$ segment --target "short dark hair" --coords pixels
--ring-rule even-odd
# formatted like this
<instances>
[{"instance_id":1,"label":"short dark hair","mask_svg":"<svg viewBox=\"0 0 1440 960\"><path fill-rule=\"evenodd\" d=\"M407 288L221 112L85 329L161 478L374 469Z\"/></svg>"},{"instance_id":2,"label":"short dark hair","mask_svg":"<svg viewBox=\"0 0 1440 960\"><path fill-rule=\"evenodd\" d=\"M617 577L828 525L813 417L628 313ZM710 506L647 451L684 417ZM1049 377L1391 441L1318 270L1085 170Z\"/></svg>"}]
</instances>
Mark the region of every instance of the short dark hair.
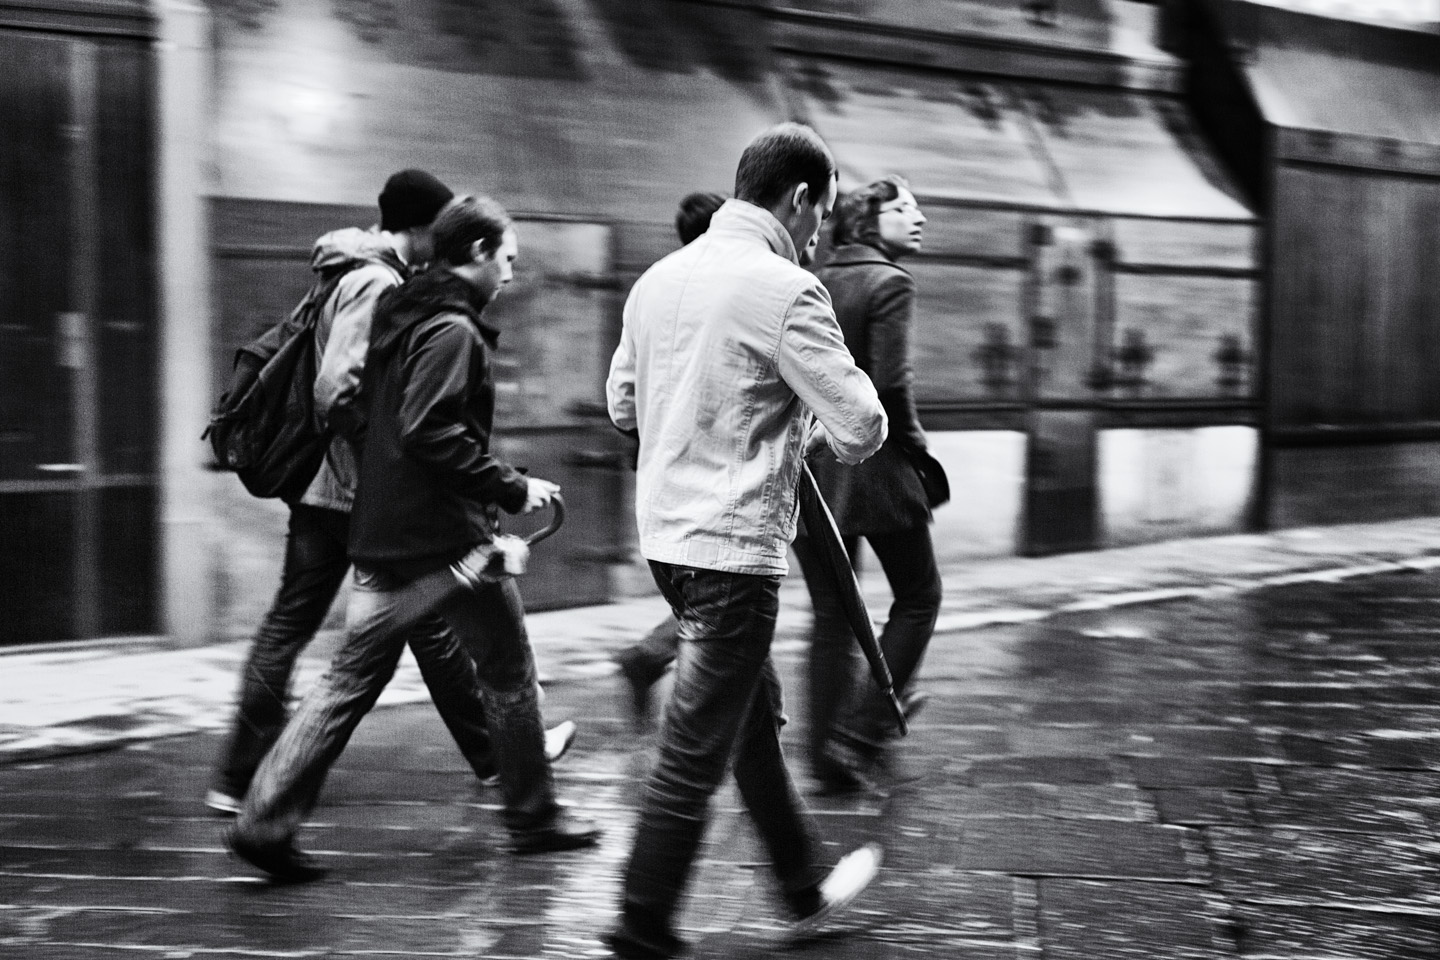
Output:
<instances>
[{"instance_id":1,"label":"short dark hair","mask_svg":"<svg viewBox=\"0 0 1440 960\"><path fill-rule=\"evenodd\" d=\"M824 142L814 130L802 124L787 121L775 126L756 137L743 152L737 169L735 191L736 198L767 208L777 203L798 183L806 183L814 203L823 195L837 170L833 156Z\"/></svg>"},{"instance_id":2,"label":"short dark hair","mask_svg":"<svg viewBox=\"0 0 1440 960\"><path fill-rule=\"evenodd\" d=\"M498 249L506 231L512 228L513 222L503 207L489 197L469 195L458 198L439 213L434 222L433 231L436 260L451 266L460 266L472 261L471 247L476 241L480 241L482 254Z\"/></svg>"},{"instance_id":3,"label":"short dark hair","mask_svg":"<svg viewBox=\"0 0 1440 960\"><path fill-rule=\"evenodd\" d=\"M726 200L723 194L711 192L692 192L681 200L675 219L675 227L682 245L688 244L707 231L714 213Z\"/></svg>"},{"instance_id":4,"label":"short dark hair","mask_svg":"<svg viewBox=\"0 0 1440 960\"><path fill-rule=\"evenodd\" d=\"M873 246L879 246L879 227L878 222L880 207L898 198L900 189L909 190L909 185L905 178L898 175L890 175L872 182L845 195L837 205L833 216L832 241L835 246L850 243L861 243Z\"/></svg>"}]
</instances>

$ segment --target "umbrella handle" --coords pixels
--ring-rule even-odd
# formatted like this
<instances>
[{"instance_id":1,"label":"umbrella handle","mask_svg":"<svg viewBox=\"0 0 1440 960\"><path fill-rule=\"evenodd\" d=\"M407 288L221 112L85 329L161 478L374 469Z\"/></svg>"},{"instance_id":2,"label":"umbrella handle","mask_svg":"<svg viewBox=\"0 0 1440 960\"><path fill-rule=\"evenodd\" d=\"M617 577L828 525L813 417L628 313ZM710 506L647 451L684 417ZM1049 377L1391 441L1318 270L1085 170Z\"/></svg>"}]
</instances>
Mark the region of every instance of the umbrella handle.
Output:
<instances>
[{"instance_id":1,"label":"umbrella handle","mask_svg":"<svg viewBox=\"0 0 1440 960\"><path fill-rule=\"evenodd\" d=\"M524 538L526 545L532 546L549 537L559 530L564 522L566 514L565 504L562 496L557 492L551 497L550 504L552 512L551 520L546 526Z\"/></svg>"}]
</instances>

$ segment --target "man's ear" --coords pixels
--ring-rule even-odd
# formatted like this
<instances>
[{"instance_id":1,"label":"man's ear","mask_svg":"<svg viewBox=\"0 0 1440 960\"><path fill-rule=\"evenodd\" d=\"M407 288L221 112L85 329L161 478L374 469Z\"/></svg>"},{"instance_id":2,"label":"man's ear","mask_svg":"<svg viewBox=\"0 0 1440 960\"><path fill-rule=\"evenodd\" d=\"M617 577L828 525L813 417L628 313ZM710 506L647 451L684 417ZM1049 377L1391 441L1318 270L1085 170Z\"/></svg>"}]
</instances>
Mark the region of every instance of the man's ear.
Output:
<instances>
[{"instance_id":1,"label":"man's ear","mask_svg":"<svg viewBox=\"0 0 1440 960\"><path fill-rule=\"evenodd\" d=\"M469 257L472 262L478 262L486 258L486 254L483 248L483 241L477 240L472 243L469 252Z\"/></svg>"},{"instance_id":2,"label":"man's ear","mask_svg":"<svg viewBox=\"0 0 1440 960\"><path fill-rule=\"evenodd\" d=\"M792 194L792 208L797 213L803 211L806 207L809 195L808 184L802 182L796 185Z\"/></svg>"}]
</instances>

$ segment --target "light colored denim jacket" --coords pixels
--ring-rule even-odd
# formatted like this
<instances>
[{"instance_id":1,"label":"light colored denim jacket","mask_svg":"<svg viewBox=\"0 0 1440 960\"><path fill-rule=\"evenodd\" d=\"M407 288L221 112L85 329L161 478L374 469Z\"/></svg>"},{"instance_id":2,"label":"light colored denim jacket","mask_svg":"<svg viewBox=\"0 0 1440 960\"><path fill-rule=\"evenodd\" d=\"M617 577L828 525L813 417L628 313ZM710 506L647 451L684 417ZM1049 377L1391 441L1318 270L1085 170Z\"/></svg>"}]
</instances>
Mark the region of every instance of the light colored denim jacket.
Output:
<instances>
[{"instance_id":1,"label":"light colored denim jacket","mask_svg":"<svg viewBox=\"0 0 1440 960\"><path fill-rule=\"evenodd\" d=\"M625 305L621 341L611 363L607 387L608 411L618 428L639 434L636 508L641 552L647 559L728 572L771 575L788 573L787 548L795 533L796 497L803 445L813 414L828 430L830 447L843 463L858 463L878 450L887 435L887 419L873 386L846 349L828 294L816 277L798 266L793 241L769 211L732 198L717 211L706 234L652 266L635 284Z\"/></svg>"}]
</instances>

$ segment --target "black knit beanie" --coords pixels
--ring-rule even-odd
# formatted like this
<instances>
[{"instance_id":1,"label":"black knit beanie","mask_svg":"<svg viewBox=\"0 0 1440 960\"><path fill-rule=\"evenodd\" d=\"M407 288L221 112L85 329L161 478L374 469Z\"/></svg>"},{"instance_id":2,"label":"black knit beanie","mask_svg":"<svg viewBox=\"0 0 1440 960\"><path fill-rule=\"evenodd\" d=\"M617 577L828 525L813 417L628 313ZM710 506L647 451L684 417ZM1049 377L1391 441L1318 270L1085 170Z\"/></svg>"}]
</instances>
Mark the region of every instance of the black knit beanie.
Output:
<instances>
[{"instance_id":1,"label":"black knit beanie","mask_svg":"<svg viewBox=\"0 0 1440 960\"><path fill-rule=\"evenodd\" d=\"M452 191L430 173L416 169L407 169L394 174L387 180L379 198L382 230L394 232L431 224L439 212L454 196Z\"/></svg>"}]
</instances>

